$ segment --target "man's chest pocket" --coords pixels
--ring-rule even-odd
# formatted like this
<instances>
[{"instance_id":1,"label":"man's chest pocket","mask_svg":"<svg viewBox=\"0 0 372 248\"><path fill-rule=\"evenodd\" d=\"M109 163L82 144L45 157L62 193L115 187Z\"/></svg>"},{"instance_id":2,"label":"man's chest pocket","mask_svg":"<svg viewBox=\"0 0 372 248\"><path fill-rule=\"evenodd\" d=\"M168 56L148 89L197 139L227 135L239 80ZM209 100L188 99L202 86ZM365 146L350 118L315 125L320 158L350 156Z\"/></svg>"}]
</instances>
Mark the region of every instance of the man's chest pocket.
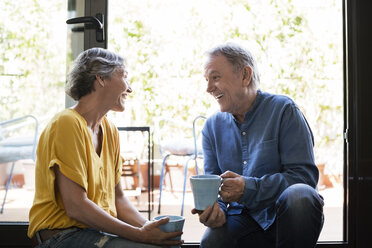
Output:
<instances>
[{"instance_id":1,"label":"man's chest pocket","mask_svg":"<svg viewBox=\"0 0 372 248\"><path fill-rule=\"evenodd\" d=\"M252 176L258 177L262 177L266 174L271 174L279 172L281 167L280 162L279 150L278 145L278 140L268 140L270 141L265 141L257 145L252 152L249 162L250 166L251 166Z\"/></svg>"}]
</instances>

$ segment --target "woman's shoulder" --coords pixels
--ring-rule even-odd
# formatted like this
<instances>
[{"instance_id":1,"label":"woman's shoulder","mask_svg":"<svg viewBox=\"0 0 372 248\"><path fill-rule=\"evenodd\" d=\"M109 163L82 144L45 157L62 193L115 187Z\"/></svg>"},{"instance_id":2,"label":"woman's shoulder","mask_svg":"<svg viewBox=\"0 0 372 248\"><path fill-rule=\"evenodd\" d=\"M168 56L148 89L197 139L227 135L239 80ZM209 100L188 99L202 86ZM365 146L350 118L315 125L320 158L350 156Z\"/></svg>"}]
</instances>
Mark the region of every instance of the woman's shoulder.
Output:
<instances>
[{"instance_id":1,"label":"woman's shoulder","mask_svg":"<svg viewBox=\"0 0 372 248\"><path fill-rule=\"evenodd\" d=\"M86 126L86 122L75 110L71 109L66 109L56 114L51 120L49 124L51 126L57 128L59 127L73 129L74 126L79 127L85 124Z\"/></svg>"},{"instance_id":2,"label":"woman's shoulder","mask_svg":"<svg viewBox=\"0 0 372 248\"><path fill-rule=\"evenodd\" d=\"M49 139L59 137L66 137L75 133L81 133L83 123L77 115L72 109L66 109L59 112L52 117L47 125L46 125L41 134L41 139Z\"/></svg>"}]
</instances>

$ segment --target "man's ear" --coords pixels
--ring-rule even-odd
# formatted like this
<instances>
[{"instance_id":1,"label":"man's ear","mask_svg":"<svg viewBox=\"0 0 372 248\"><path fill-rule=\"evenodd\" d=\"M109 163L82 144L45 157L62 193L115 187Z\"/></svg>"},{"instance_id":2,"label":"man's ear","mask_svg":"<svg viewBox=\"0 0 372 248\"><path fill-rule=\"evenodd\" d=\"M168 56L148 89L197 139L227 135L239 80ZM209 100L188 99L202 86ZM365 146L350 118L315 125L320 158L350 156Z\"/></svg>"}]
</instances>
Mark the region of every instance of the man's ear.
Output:
<instances>
[{"instance_id":1,"label":"man's ear","mask_svg":"<svg viewBox=\"0 0 372 248\"><path fill-rule=\"evenodd\" d=\"M96 79L98 83L102 88L103 86L104 88L105 84L102 77L98 75L96 75Z\"/></svg>"},{"instance_id":2,"label":"man's ear","mask_svg":"<svg viewBox=\"0 0 372 248\"><path fill-rule=\"evenodd\" d=\"M252 68L250 66L246 66L242 69L243 77L243 82L245 86L247 86L251 83L252 73Z\"/></svg>"}]
</instances>

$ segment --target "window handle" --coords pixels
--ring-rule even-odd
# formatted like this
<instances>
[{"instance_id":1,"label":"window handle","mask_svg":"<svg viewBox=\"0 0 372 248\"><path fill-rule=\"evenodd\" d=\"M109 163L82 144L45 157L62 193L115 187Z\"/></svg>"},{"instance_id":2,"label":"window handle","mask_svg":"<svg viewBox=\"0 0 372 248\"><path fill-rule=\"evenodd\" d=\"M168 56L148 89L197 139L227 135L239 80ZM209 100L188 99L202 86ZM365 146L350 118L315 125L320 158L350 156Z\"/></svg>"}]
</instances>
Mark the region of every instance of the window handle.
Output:
<instances>
[{"instance_id":1,"label":"window handle","mask_svg":"<svg viewBox=\"0 0 372 248\"><path fill-rule=\"evenodd\" d=\"M100 14L100 13L95 16L97 17L89 16L80 17L69 19L65 22L68 24L73 24L84 23L84 29L95 29L96 31L96 38L97 42L102 42L105 40L104 27L104 18L103 14Z\"/></svg>"}]
</instances>

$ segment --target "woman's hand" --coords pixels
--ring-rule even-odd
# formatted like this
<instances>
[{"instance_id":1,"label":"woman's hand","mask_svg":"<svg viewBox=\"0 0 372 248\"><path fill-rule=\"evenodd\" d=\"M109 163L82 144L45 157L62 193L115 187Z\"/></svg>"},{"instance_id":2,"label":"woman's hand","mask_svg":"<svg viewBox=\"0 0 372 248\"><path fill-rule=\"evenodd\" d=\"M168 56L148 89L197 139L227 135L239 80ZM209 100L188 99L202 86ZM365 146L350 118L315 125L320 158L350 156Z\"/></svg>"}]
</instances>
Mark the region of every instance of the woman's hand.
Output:
<instances>
[{"instance_id":1,"label":"woman's hand","mask_svg":"<svg viewBox=\"0 0 372 248\"><path fill-rule=\"evenodd\" d=\"M171 232L167 233L160 230L159 227L160 226L167 223L169 220L169 218L162 218L162 219L155 221L147 221L140 229L139 227L139 231L138 242L147 243L158 245L172 246L173 245L181 245L183 242L183 240L171 240L169 239L174 238L183 234L183 232Z\"/></svg>"}]
</instances>

